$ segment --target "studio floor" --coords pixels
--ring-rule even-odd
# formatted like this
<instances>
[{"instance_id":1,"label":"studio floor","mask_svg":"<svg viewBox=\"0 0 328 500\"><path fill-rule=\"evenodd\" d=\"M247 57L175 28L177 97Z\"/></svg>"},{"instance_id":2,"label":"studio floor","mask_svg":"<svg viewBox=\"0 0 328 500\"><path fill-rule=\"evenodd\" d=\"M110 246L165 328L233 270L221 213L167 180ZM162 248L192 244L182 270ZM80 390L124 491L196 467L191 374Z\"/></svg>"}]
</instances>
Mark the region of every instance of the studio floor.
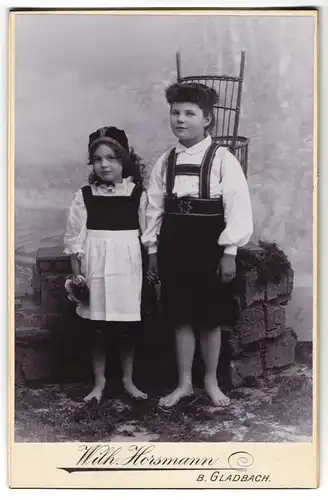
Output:
<instances>
[{"instance_id":1,"label":"studio floor","mask_svg":"<svg viewBox=\"0 0 328 500\"><path fill-rule=\"evenodd\" d=\"M228 408L216 408L210 405L209 400L201 389L196 389L194 395L183 400L173 409L165 410L158 406L158 398L167 392L164 388L156 396L153 389L149 392L149 400L142 402L136 402L122 392L121 388L108 385L101 403L84 403L83 398L91 388L83 384L54 384L27 386L22 384L16 386L15 409L15 442L69 442L73 441L114 442L134 441L139 442L299 442L308 442L312 440L312 370L310 364L305 361L288 368L278 374L272 374L261 380L254 387L243 387L230 391L231 403Z\"/></svg>"}]
</instances>

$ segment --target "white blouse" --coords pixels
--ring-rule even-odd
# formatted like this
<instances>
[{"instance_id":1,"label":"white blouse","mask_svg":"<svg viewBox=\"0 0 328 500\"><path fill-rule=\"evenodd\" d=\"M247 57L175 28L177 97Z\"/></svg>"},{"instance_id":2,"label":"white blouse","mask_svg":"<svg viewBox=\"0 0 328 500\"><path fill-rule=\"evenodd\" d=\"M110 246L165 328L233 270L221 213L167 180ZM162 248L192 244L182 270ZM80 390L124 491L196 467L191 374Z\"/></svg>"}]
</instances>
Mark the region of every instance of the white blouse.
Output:
<instances>
[{"instance_id":1,"label":"white blouse","mask_svg":"<svg viewBox=\"0 0 328 500\"><path fill-rule=\"evenodd\" d=\"M222 196L226 225L218 240L218 244L225 247L224 252L229 254L236 255L238 247L247 244L253 232L253 223L250 196L246 179L239 162L226 148L220 147L217 151L213 161L210 179L210 198L217 198ZM166 190L166 183L165 162L168 153L166 152L157 160L151 174L147 192L148 198L148 205L146 213L146 229L141 238L143 244L147 247L150 254L157 252L157 242L164 210L164 197ZM205 153L213 140L208 135L204 140L189 148L178 143L176 147L177 159L175 164L193 164L200 165ZM197 198L199 194L199 176L176 175L173 192L178 198L188 196Z\"/></svg>"},{"instance_id":2,"label":"white blouse","mask_svg":"<svg viewBox=\"0 0 328 500\"><path fill-rule=\"evenodd\" d=\"M76 254L81 259L84 255L84 245L86 234L87 211L84 203L82 191L80 188L75 195L69 210L66 231L64 237L64 253L68 255ZM116 187L92 184L91 186L92 192L94 196L130 196L135 185L130 179L123 179L122 183L114 185ZM138 214L141 233L145 232L146 224L146 213L147 197L146 192L143 192L141 196Z\"/></svg>"}]
</instances>

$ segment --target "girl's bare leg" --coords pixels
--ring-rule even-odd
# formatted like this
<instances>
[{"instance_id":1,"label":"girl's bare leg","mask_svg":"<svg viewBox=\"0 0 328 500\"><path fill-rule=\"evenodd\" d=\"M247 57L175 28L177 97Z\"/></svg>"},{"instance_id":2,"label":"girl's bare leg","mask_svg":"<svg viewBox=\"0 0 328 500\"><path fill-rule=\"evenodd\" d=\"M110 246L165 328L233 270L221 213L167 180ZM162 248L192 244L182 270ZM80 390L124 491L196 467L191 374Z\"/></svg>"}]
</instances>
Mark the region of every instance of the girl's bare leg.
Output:
<instances>
[{"instance_id":1,"label":"girl's bare leg","mask_svg":"<svg viewBox=\"0 0 328 500\"><path fill-rule=\"evenodd\" d=\"M218 386L217 377L217 371L219 358L221 347L221 331L220 326L207 332L202 332L200 340L201 351L205 366L204 387L211 400L215 406L226 406L230 403L230 399L224 395Z\"/></svg>"},{"instance_id":2,"label":"girl's bare leg","mask_svg":"<svg viewBox=\"0 0 328 500\"><path fill-rule=\"evenodd\" d=\"M104 344L98 339L94 342L93 353L93 368L95 381L95 385L93 389L84 399L85 402L95 399L100 402L106 382L105 376L106 360L106 348Z\"/></svg>"},{"instance_id":3,"label":"girl's bare leg","mask_svg":"<svg viewBox=\"0 0 328 500\"><path fill-rule=\"evenodd\" d=\"M159 403L161 406L170 407L174 406L181 398L192 394L193 390L192 383L192 367L195 350L195 336L190 326L182 326L176 333L176 342L177 358L179 382L177 388L170 394L160 399Z\"/></svg>"},{"instance_id":4,"label":"girl's bare leg","mask_svg":"<svg viewBox=\"0 0 328 500\"><path fill-rule=\"evenodd\" d=\"M133 382L133 373L134 357L134 353L133 349L128 351L123 351L121 357L122 366L123 372L123 377L122 381L125 389L131 396L137 399L145 399L149 396L137 388Z\"/></svg>"}]
</instances>

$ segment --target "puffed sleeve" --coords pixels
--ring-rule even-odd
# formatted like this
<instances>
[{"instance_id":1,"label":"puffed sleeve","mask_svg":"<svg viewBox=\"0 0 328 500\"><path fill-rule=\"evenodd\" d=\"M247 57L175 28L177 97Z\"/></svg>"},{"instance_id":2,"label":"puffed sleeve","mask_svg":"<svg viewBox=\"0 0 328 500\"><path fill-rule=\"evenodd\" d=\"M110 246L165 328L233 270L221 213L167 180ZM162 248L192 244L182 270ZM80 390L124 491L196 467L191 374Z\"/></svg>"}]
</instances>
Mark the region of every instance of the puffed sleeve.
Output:
<instances>
[{"instance_id":1,"label":"puffed sleeve","mask_svg":"<svg viewBox=\"0 0 328 500\"><path fill-rule=\"evenodd\" d=\"M247 244L253 232L253 222L250 196L247 181L243 172L240 164L233 154L226 150L224 151L221 163L222 189L222 194L226 225L225 229L221 234L218 241L219 245L225 246L224 253L236 255L238 247Z\"/></svg>"},{"instance_id":2,"label":"puffed sleeve","mask_svg":"<svg viewBox=\"0 0 328 500\"><path fill-rule=\"evenodd\" d=\"M80 189L76 194L69 209L66 230L64 237L64 253L69 255L76 254L80 258L84 256L84 245L86 234L86 229L87 213L83 198L82 190Z\"/></svg>"},{"instance_id":3,"label":"puffed sleeve","mask_svg":"<svg viewBox=\"0 0 328 500\"><path fill-rule=\"evenodd\" d=\"M145 191L143 191L140 200L138 215L141 234L143 234L146 228L146 217L147 203L148 203L147 199L147 195Z\"/></svg>"},{"instance_id":4,"label":"puffed sleeve","mask_svg":"<svg viewBox=\"0 0 328 500\"><path fill-rule=\"evenodd\" d=\"M165 152L157 161L154 166L150 176L149 185L147 191L148 202L146 212L146 228L142 235L141 240L144 246L148 248L148 254L157 253L157 241L161 226L164 209L164 195L165 191L164 168L164 163L166 156Z\"/></svg>"}]
</instances>

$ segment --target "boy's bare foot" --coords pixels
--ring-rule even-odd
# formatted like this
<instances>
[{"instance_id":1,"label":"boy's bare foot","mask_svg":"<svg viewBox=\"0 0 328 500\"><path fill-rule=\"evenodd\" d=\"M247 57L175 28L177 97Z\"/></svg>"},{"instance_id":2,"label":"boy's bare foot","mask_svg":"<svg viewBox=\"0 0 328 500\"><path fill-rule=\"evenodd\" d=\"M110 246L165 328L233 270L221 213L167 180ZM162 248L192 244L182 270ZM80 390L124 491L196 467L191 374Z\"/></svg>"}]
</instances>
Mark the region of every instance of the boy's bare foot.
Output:
<instances>
[{"instance_id":1,"label":"boy's bare foot","mask_svg":"<svg viewBox=\"0 0 328 500\"><path fill-rule=\"evenodd\" d=\"M161 398L159 401L159 405L162 406L167 407L171 407L175 405L184 397L189 396L193 394L193 389L192 385L187 384L189 385L186 385L178 386L173 392L166 396Z\"/></svg>"},{"instance_id":2,"label":"boy's bare foot","mask_svg":"<svg viewBox=\"0 0 328 500\"><path fill-rule=\"evenodd\" d=\"M230 403L230 398L223 394L221 390L219 388L216 381L214 380L207 380L206 377L204 380L204 384L205 390L210 398L214 406L220 406L225 407L229 405Z\"/></svg>"},{"instance_id":3,"label":"boy's bare foot","mask_svg":"<svg viewBox=\"0 0 328 500\"><path fill-rule=\"evenodd\" d=\"M147 399L148 397L148 395L137 388L132 381L127 381L123 379L123 384L125 389L133 398L138 399Z\"/></svg>"},{"instance_id":4,"label":"boy's bare foot","mask_svg":"<svg viewBox=\"0 0 328 500\"><path fill-rule=\"evenodd\" d=\"M95 385L94 389L84 398L84 401L87 402L91 401L92 399L96 399L98 403L99 403L102 397L104 388L106 383L105 379Z\"/></svg>"}]
</instances>

